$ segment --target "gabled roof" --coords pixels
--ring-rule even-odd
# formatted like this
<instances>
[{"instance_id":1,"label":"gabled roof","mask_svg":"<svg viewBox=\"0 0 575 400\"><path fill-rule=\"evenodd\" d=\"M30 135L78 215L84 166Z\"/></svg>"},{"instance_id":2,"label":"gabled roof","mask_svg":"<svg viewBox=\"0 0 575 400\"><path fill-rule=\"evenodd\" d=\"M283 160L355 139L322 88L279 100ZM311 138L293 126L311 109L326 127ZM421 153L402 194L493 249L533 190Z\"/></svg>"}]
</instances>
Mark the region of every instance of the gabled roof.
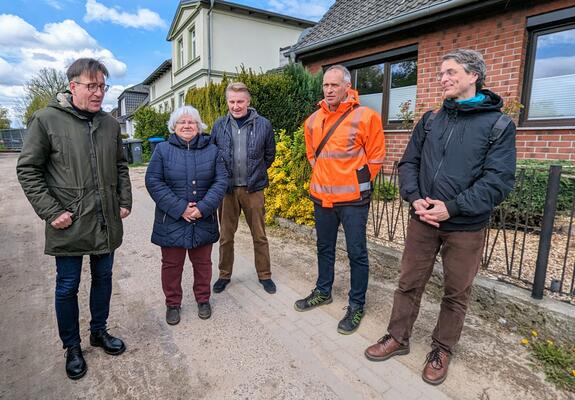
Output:
<instances>
[{"instance_id":1,"label":"gabled roof","mask_svg":"<svg viewBox=\"0 0 575 400\"><path fill-rule=\"evenodd\" d=\"M395 27L395 26L448 11L475 3L494 4L498 1L472 0L337 0L322 18L311 30L307 35L301 37L299 41L293 46L292 51L297 55L320 48L343 42L352 38Z\"/></svg>"},{"instance_id":2,"label":"gabled roof","mask_svg":"<svg viewBox=\"0 0 575 400\"><path fill-rule=\"evenodd\" d=\"M213 0L215 10L216 9L229 11L267 20L304 28L310 27L315 25L315 21L310 21L264 10L221 0ZM179 4L173 19L167 37L169 42L174 34L184 7L201 7L209 9L211 2L210 0L180 0Z\"/></svg>"},{"instance_id":3,"label":"gabled roof","mask_svg":"<svg viewBox=\"0 0 575 400\"><path fill-rule=\"evenodd\" d=\"M170 70L172 66L172 62L171 59L167 59L169 60L166 60L147 77L142 83L144 85L149 85L159 78L166 72Z\"/></svg>"}]
</instances>

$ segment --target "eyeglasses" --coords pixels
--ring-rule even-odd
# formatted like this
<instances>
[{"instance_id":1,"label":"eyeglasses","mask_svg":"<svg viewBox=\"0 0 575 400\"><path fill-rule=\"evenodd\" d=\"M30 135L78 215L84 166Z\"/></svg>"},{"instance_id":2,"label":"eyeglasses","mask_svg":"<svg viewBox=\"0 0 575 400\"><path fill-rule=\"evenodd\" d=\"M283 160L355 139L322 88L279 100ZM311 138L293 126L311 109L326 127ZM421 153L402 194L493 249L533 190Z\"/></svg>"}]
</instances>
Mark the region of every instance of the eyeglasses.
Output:
<instances>
[{"instance_id":1,"label":"eyeglasses","mask_svg":"<svg viewBox=\"0 0 575 400\"><path fill-rule=\"evenodd\" d=\"M86 83L74 81L77 84L86 85L89 92L94 93L96 92L98 88L104 93L108 92L109 86L110 85L104 84L90 83Z\"/></svg>"},{"instance_id":2,"label":"eyeglasses","mask_svg":"<svg viewBox=\"0 0 575 400\"><path fill-rule=\"evenodd\" d=\"M196 125L199 124L195 121L187 120L179 120L175 122L177 123L175 124L180 125Z\"/></svg>"}]
</instances>

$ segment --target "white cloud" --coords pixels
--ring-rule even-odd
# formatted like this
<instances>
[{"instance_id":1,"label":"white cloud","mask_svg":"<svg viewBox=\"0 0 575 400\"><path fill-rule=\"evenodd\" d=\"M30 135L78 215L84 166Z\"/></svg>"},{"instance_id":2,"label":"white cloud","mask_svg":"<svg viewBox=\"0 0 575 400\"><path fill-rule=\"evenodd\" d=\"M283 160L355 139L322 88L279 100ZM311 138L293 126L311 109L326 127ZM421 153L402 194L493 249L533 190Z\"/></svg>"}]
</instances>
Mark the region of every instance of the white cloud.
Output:
<instances>
[{"instance_id":1,"label":"white cloud","mask_svg":"<svg viewBox=\"0 0 575 400\"><path fill-rule=\"evenodd\" d=\"M55 0L45 0L45 3L49 5L51 7L58 10L62 10L63 8L63 6L59 1Z\"/></svg>"},{"instance_id":2,"label":"white cloud","mask_svg":"<svg viewBox=\"0 0 575 400\"><path fill-rule=\"evenodd\" d=\"M575 75L575 56L570 57L553 57L544 59L540 59L536 60L534 71L534 79L566 75Z\"/></svg>"},{"instance_id":3,"label":"white cloud","mask_svg":"<svg viewBox=\"0 0 575 400\"><path fill-rule=\"evenodd\" d=\"M268 3L271 8L271 10L279 13L306 19L319 20L334 2L334 0L317 0L311 4L308 0L268 0Z\"/></svg>"},{"instance_id":4,"label":"white cloud","mask_svg":"<svg viewBox=\"0 0 575 400\"><path fill-rule=\"evenodd\" d=\"M112 78L125 76L127 68L126 64L116 58L110 50L101 47L93 37L74 21L70 20L46 24L41 31L37 29L20 17L14 15L0 14L0 106L9 108L13 120L16 116L24 94L23 88L26 81L35 75L41 68L52 68L64 72L73 61L82 57L88 57L100 60L106 65ZM117 102L117 95L113 92L106 95L106 104L110 105Z\"/></svg>"},{"instance_id":5,"label":"white cloud","mask_svg":"<svg viewBox=\"0 0 575 400\"><path fill-rule=\"evenodd\" d=\"M107 7L103 4L99 3L95 0L87 0L86 5L86 14L84 17L84 21L88 22L95 21L107 21L129 28L142 28L147 30L151 30L157 28L166 28L166 23L157 13L145 8L138 8L137 13L131 13L120 11L119 12L118 7L112 8Z\"/></svg>"},{"instance_id":6,"label":"white cloud","mask_svg":"<svg viewBox=\"0 0 575 400\"><path fill-rule=\"evenodd\" d=\"M120 85L112 85L106 94L102 108L106 111L111 111L115 107L117 107L118 103L118 98L123 91L127 88L134 85L128 85L124 86Z\"/></svg>"}]
</instances>

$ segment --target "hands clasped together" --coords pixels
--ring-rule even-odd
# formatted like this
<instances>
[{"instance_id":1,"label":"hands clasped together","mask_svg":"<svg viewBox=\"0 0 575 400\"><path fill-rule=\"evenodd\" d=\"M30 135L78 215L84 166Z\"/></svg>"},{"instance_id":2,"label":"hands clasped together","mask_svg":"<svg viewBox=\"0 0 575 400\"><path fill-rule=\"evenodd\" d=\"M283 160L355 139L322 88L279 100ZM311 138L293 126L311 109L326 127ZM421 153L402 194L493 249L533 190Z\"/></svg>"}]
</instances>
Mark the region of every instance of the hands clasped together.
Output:
<instances>
[{"instance_id":1,"label":"hands clasped together","mask_svg":"<svg viewBox=\"0 0 575 400\"><path fill-rule=\"evenodd\" d=\"M183 214L182 213L182 218L188 222L189 222L202 218L202 215L200 211L196 206L197 202L189 202L187 207Z\"/></svg>"},{"instance_id":2,"label":"hands clasped together","mask_svg":"<svg viewBox=\"0 0 575 400\"><path fill-rule=\"evenodd\" d=\"M429 224L436 227L439 227L439 222L449 219L449 214L444 202L439 200L434 200L428 197L424 199L419 199L413 202L412 204L415 210L415 213L419 216L421 221Z\"/></svg>"}]
</instances>

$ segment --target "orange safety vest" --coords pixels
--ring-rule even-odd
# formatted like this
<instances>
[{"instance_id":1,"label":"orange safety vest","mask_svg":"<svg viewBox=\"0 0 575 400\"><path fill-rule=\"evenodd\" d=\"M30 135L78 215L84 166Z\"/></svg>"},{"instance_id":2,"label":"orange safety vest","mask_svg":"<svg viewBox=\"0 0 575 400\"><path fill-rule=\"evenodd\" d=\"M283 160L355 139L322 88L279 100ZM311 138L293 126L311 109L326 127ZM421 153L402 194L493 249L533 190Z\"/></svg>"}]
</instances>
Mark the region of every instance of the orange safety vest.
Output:
<instances>
[{"instance_id":1,"label":"orange safety vest","mask_svg":"<svg viewBox=\"0 0 575 400\"><path fill-rule=\"evenodd\" d=\"M338 126L323 148L316 160L315 153L320 143L331 127L349 108L359 105L358 92L350 89L346 100L341 103L335 111L330 111L325 99L319 102L320 108L306 120L304 127L307 157L312 167L312 173L310 185L310 193L313 198L320 201L322 206L330 208L339 203L357 202L362 199L361 192L371 189L371 183L381 168L384 161L385 152L384 137L381 118L378 113L366 107L359 107L352 111Z\"/></svg>"}]
</instances>

